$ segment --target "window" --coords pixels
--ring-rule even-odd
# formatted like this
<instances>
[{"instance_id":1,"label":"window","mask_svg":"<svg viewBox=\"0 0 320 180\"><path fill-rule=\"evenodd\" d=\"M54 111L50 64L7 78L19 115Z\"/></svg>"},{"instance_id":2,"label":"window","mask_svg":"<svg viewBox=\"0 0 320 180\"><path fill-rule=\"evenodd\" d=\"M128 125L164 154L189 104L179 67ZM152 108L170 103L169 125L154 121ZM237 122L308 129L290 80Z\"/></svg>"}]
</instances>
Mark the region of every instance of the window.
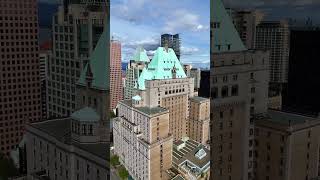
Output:
<instances>
[{"instance_id":1,"label":"window","mask_svg":"<svg viewBox=\"0 0 320 180\"><path fill-rule=\"evenodd\" d=\"M223 119L223 111L220 111L220 119Z\"/></svg>"},{"instance_id":2,"label":"window","mask_svg":"<svg viewBox=\"0 0 320 180\"><path fill-rule=\"evenodd\" d=\"M221 92L222 97L224 98L228 96L228 86L223 86Z\"/></svg>"},{"instance_id":3,"label":"window","mask_svg":"<svg viewBox=\"0 0 320 180\"><path fill-rule=\"evenodd\" d=\"M89 175L90 171L90 166L91 165L87 164L87 172Z\"/></svg>"},{"instance_id":4,"label":"window","mask_svg":"<svg viewBox=\"0 0 320 180\"><path fill-rule=\"evenodd\" d=\"M237 75L233 75L233 80L236 81L238 76Z\"/></svg>"},{"instance_id":5,"label":"window","mask_svg":"<svg viewBox=\"0 0 320 180\"><path fill-rule=\"evenodd\" d=\"M82 134L85 135L86 135L86 125L83 124L82 127Z\"/></svg>"},{"instance_id":6,"label":"window","mask_svg":"<svg viewBox=\"0 0 320 180\"><path fill-rule=\"evenodd\" d=\"M217 98L218 96L218 88L217 87L213 87L212 90L211 95L213 98Z\"/></svg>"},{"instance_id":7,"label":"window","mask_svg":"<svg viewBox=\"0 0 320 180\"><path fill-rule=\"evenodd\" d=\"M89 125L89 135L93 135L93 125Z\"/></svg>"},{"instance_id":8,"label":"window","mask_svg":"<svg viewBox=\"0 0 320 180\"><path fill-rule=\"evenodd\" d=\"M251 93L255 93L255 87L252 87L251 89Z\"/></svg>"},{"instance_id":9,"label":"window","mask_svg":"<svg viewBox=\"0 0 320 180\"><path fill-rule=\"evenodd\" d=\"M250 73L250 79L251 79L255 78L253 77L253 73Z\"/></svg>"},{"instance_id":10,"label":"window","mask_svg":"<svg viewBox=\"0 0 320 180\"><path fill-rule=\"evenodd\" d=\"M231 95L233 96L237 96L238 94L238 85L234 85L232 86Z\"/></svg>"}]
</instances>

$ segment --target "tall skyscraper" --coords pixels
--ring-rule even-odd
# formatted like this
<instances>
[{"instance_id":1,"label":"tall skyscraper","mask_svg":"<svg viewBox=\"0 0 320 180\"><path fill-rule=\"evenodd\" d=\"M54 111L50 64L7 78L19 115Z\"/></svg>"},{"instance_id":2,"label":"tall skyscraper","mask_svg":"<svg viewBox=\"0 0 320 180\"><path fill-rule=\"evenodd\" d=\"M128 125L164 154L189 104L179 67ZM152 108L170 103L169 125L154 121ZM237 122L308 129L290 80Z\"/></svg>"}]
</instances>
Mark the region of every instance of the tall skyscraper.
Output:
<instances>
[{"instance_id":1,"label":"tall skyscraper","mask_svg":"<svg viewBox=\"0 0 320 180\"><path fill-rule=\"evenodd\" d=\"M13 149L15 149L21 140L25 127L25 123L36 122L42 118L41 107L40 73L38 36L38 9L36 0L30 0L28 1L0 1L0 59L0 144L0 152L6 155Z\"/></svg>"},{"instance_id":2,"label":"tall skyscraper","mask_svg":"<svg viewBox=\"0 0 320 180\"><path fill-rule=\"evenodd\" d=\"M198 91L200 87L201 75L201 70L198 68L192 68L190 71L190 77L194 78L194 87L196 91Z\"/></svg>"},{"instance_id":3,"label":"tall skyscraper","mask_svg":"<svg viewBox=\"0 0 320 180\"><path fill-rule=\"evenodd\" d=\"M41 89L41 93L42 111L42 119L47 119L47 105L48 107L47 100L47 91L48 75L48 71L49 61L51 60L52 54L52 48L51 41L48 41L43 44L40 45L39 59L40 61L40 71Z\"/></svg>"},{"instance_id":4,"label":"tall skyscraper","mask_svg":"<svg viewBox=\"0 0 320 180\"><path fill-rule=\"evenodd\" d=\"M194 97L194 83L193 78L187 77L181 64L175 55L173 49L166 46L157 49L153 58L148 65L144 67L138 78L135 88L135 95L130 99L120 101L118 105L117 116L113 121L114 153L119 156L121 162L135 179L170 179L170 174L166 173L171 167L173 160L172 154L174 141L183 147L185 143L179 143L187 138L188 132L192 135L191 139L200 141L200 143L207 143L208 136L209 108L209 100L204 98ZM184 151L184 153L199 152L199 157L206 156L207 148L205 150L196 144L192 150ZM196 164L202 168L197 169L198 173L207 172L209 162L204 157L204 164ZM194 173L195 169L182 165L184 170L176 169L178 171L184 171L185 174ZM192 156L186 157L186 161L191 161L198 157ZM190 100L194 102L189 109ZM203 130L202 132L197 132Z\"/></svg>"},{"instance_id":5,"label":"tall skyscraper","mask_svg":"<svg viewBox=\"0 0 320 180\"><path fill-rule=\"evenodd\" d=\"M320 41L320 29L297 29L291 30L290 35L290 53L289 58L290 58L288 78L288 83L287 87L283 90L283 109L287 109L285 110L295 112L306 114L318 115L320 111L320 96L318 92L320 91L320 82L315 79L320 75L319 67L320 65L319 56L319 52L320 46L318 42Z\"/></svg>"},{"instance_id":6,"label":"tall skyscraper","mask_svg":"<svg viewBox=\"0 0 320 180\"><path fill-rule=\"evenodd\" d=\"M143 70L147 63L151 62L150 61L147 55L145 50L141 47L138 47L133 57L130 61L127 66L126 72L126 76L124 92L124 99L130 99L134 96L136 95L136 89L135 91L137 85L138 79Z\"/></svg>"},{"instance_id":7,"label":"tall skyscraper","mask_svg":"<svg viewBox=\"0 0 320 180\"><path fill-rule=\"evenodd\" d=\"M240 37L244 44L248 49L254 49L255 45L256 33L256 27L261 21L264 17L264 14L259 11L255 10L256 11L244 10L240 10L229 8L227 11L229 15L232 19L235 26L238 32Z\"/></svg>"},{"instance_id":8,"label":"tall skyscraper","mask_svg":"<svg viewBox=\"0 0 320 180\"><path fill-rule=\"evenodd\" d=\"M269 57L266 51L249 50L245 47L223 5L221 0L213 0L211 4L211 33L212 37L211 42L211 71L210 75L211 93L211 123L210 127L211 143L211 174L214 180L227 179L254 179L254 171L252 164L254 161L253 146L250 142L254 141L254 117L258 115L264 115L267 111L268 83L268 63Z\"/></svg>"},{"instance_id":9,"label":"tall skyscraper","mask_svg":"<svg viewBox=\"0 0 320 180\"><path fill-rule=\"evenodd\" d=\"M270 88L269 95L272 96L276 95L280 93L283 85L287 83L288 77L289 55L289 29L287 21L262 21L256 28L256 38L255 49L261 49L270 50Z\"/></svg>"},{"instance_id":10,"label":"tall skyscraper","mask_svg":"<svg viewBox=\"0 0 320 180\"><path fill-rule=\"evenodd\" d=\"M63 5L59 7L59 11L53 16L53 21L52 25L53 29L53 56L51 60L48 84L48 107L49 117L68 116L75 110L75 84L80 75L81 71L87 63L88 59L96 45L99 38L103 30L104 21L106 16L106 4L105 0L89 1L71 1L65 0Z\"/></svg>"},{"instance_id":11,"label":"tall skyscraper","mask_svg":"<svg viewBox=\"0 0 320 180\"><path fill-rule=\"evenodd\" d=\"M178 59L180 60L181 51L180 46L180 39L179 34L173 34L175 35L167 34L162 34L161 37L161 42L160 46L165 47L167 43L168 45L168 47L173 49Z\"/></svg>"},{"instance_id":12,"label":"tall skyscraper","mask_svg":"<svg viewBox=\"0 0 320 180\"><path fill-rule=\"evenodd\" d=\"M121 49L121 44L120 42L115 40L111 40L110 47L110 53L111 55L110 60L110 93L111 99L110 108L113 109L115 108L118 102L119 101L123 99L123 95L122 78Z\"/></svg>"}]
</instances>

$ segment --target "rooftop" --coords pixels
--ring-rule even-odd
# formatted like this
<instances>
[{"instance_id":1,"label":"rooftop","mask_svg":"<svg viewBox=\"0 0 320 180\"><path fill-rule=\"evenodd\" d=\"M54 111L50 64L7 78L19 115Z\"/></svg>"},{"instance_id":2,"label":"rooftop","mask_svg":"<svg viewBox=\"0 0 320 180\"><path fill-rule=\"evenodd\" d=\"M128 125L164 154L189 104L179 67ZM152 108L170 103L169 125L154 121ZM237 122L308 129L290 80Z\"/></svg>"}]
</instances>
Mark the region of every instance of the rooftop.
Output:
<instances>
[{"instance_id":1,"label":"rooftop","mask_svg":"<svg viewBox=\"0 0 320 180\"><path fill-rule=\"evenodd\" d=\"M29 125L53 137L59 141L63 143L68 145L72 145L89 153L97 156L105 160L109 160L109 154L108 152L109 144L100 142L96 143L89 143L91 144L81 143L77 142L71 139L71 131L70 122L71 118L65 118L63 119L59 119L49 120L41 122L35 123Z\"/></svg>"},{"instance_id":2,"label":"rooftop","mask_svg":"<svg viewBox=\"0 0 320 180\"><path fill-rule=\"evenodd\" d=\"M237 31L232 22L232 20L229 16L221 0L214 0L211 4L211 18L213 22L213 35L214 33L213 40L214 42L212 46L213 49L212 49L214 53L223 52L234 52L247 50L244 45Z\"/></svg>"},{"instance_id":3,"label":"rooftop","mask_svg":"<svg viewBox=\"0 0 320 180\"><path fill-rule=\"evenodd\" d=\"M139 62L148 62L150 61L147 55L146 50L141 47L138 47L133 57L133 60Z\"/></svg>"},{"instance_id":4,"label":"rooftop","mask_svg":"<svg viewBox=\"0 0 320 180\"><path fill-rule=\"evenodd\" d=\"M189 99L197 102L201 102L208 101L210 100L207 98L196 96L192 97Z\"/></svg>"},{"instance_id":5,"label":"rooftop","mask_svg":"<svg viewBox=\"0 0 320 180\"><path fill-rule=\"evenodd\" d=\"M106 28L104 32L102 34L96 46L89 59L89 64L88 62L82 71L80 77L78 81L78 84L86 86L86 77L87 71L91 69L93 77L92 82L92 87L95 88L105 90L109 90L109 63L108 63L110 58L108 52L107 47L109 47L109 34L107 30L109 28Z\"/></svg>"},{"instance_id":6,"label":"rooftop","mask_svg":"<svg viewBox=\"0 0 320 180\"><path fill-rule=\"evenodd\" d=\"M162 79L171 79L173 78L172 73L172 71L175 67L176 73L176 78L185 78L187 77L181 64L172 48L167 49L163 47L158 47L150 63L145 67L144 68L138 79L138 83L136 88L143 90L145 89L145 81L147 80Z\"/></svg>"},{"instance_id":7,"label":"rooftop","mask_svg":"<svg viewBox=\"0 0 320 180\"><path fill-rule=\"evenodd\" d=\"M173 156L173 163L177 165L179 165L185 162L186 161L188 161L195 165L199 168L204 168L209 162L210 164L210 151L205 147L201 144L193 140L189 139L190 140L185 141L185 147L184 147L179 150L178 151L177 146L181 145L181 142L179 141L174 143ZM196 157L198 156L202 158L200 158Z\"/></svg>"},{"instance_id":8,"label":"rooftop","mask_svg":"<svg viewBox=\"0 0 320 180\"><path fill-rule=\"evenodd\" d=\"M89 107L85 107L77 111L75 111L72 115L71 113L71 118L79 121L86 122L98 122L100 119L100 117L98 113L93 108Z\"/></svg>"},{"instance_id":9,"label":"rooftop","mask_svg":"<svg viewBox=\"0 0 320 180\"><path fill-rule=\"evenodd\" d=\"M138 110L150 116L155 115L161 113L168 112L168 110L164 108L160 107L151 107L153 108L145 107L136 107L132 106L132 100L121 100L123 101L119 101L131 107L133 107Z\"/></svg>"},{"instance_id":10,"label":"rooftop","mask_svg":"<svg viewBox=\"0 0 320 180\"><path fill-rule=\"evenodd\" d=\"M184 176L181 176L179 173L178 175L171 179L172 180L184 180L186 179L182 177Z\"/></svg>"},{"instance_id":11,"label":"rooftop","mask_svg":"<svg viewBox=\"0 0 320 180\"><path fill-rule=\"evenodd\" d=\"M317 118L305 116L304 115L300 115L292 113L283 112L283 111L272 110L268 110L269 121L277 123L284 125L292 125L304 123L307 121L312 121L317 119Z\"/></svg>"}]
</instances>

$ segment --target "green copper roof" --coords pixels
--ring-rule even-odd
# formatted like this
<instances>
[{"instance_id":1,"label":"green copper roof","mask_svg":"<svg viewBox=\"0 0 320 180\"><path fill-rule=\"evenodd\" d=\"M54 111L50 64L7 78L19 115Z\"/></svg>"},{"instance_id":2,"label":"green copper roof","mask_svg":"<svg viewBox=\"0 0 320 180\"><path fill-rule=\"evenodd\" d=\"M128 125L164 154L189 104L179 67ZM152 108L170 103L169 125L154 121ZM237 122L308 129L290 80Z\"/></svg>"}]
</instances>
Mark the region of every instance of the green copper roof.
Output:
<instances>
[{"instance_id":1,"label":"green copper roof","mask_svg":"<svg viewBox=\"0 0 320 180\"><path fill-rule=\"evenodd\" d=\"M160 79L171 79L173 78L172 73L173 68L175 68L176 72L176 78L185 78L187 77L182 66L180 62L177 58L173 49L169 48L167 52L165 48L159 47L156 51L154 56L150 63L143 70L138 79L138 87L135 87L144 90L145 88L145 81L147 80Z\"/></svg>"},{"instance_id":2,"label":"green copper roof","mask_svg":"<svg viewBox=\"0 0 320 180\"><path fill-rule=\"evenodd\" d=\"M147 55L146 50L141 47L138 47L134 55L133 60L136 61L144 62L148 62L150 61Z\"/></svg>"},{"instance_id":3,"label":"green copper roof","mask_svg":"<svg viewBox=\"0 0 320 180\"><path fill-rule=\"evenodd\" d=\"M77 111L72 114L71 113L71 118L79 121L88 122L98 122L100 120L100 116L98 114L93 108L89 107L85 107Z\"/></svg>"},{"instance_id":4,"label":"green copper roof","mask_svg":"<svg viewBox=\"0 0 320 180\"><path fill-rule=\"evenodd\" d=\"M132 98L132 99L137 101L141 101L142 97L141 99L141 96L137 95L133 97Z\"/></svg>"},{"instance_id":5,"label":"green copper roof","mask_svg":"<svg viewBox=\"0 0 320 180\"><path fill-rule=\"evenodd\" d=\"M89 59L90 67L92 72L93 78L92 83L92 87L95 88L104 90L108 90L109 88L109 60L110 58L108 49L109 47L109 34L107 26L102 34L96 46ZM78 81L78 84L84 85L88 84L86 82L86 73L88 69L88 63L82 71L80 77Z\"/></svg>"},{"instance_id":6,"label":"green copper roof","mask_svg":"<svg viewBox=\"0 0 320 180\"><path fill-rule=\"evenodd\" d=\"M219 52L225 52L232 51L230 52L238 51L242 51L246 50L245 46L240 38L238 33L234 25L225 8L221 1L222 0L212 0L211 11L211 19L213 23L213 41L212 52L216 53Z\"/></svg>"}]
</instances>

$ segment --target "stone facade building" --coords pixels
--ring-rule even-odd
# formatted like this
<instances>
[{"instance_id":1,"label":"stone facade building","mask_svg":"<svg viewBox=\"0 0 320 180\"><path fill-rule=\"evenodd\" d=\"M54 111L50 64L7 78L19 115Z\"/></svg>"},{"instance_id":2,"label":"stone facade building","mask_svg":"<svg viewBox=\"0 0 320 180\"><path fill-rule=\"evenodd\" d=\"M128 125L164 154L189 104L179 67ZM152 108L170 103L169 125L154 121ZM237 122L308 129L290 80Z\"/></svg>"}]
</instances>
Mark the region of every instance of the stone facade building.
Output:
<instances>
[{"instance_id":1,"label":"stone facade building","mask_svg":"<svg viewBox=\"0 0 320 180\"><path fill-rule=\"evenodd\" d=\"M37 123L33 123L27 126L26 138L27 156L27 172L29 178L37 178L37 175L55 180L67 180L71 179L78 180L99 179L104 180L109 179L109 172L107 166L109 159L109 145L110 141L109 133L108 112L110 100L109 93L109 55L105 48L108 47L109 39L108 27L105 30L98 42L94 51L91 55L88 62L85 66L76 85L76 95L77 95L75 111L70 117L64 118L53 119Z\"/></svg>"}]
</instances>

